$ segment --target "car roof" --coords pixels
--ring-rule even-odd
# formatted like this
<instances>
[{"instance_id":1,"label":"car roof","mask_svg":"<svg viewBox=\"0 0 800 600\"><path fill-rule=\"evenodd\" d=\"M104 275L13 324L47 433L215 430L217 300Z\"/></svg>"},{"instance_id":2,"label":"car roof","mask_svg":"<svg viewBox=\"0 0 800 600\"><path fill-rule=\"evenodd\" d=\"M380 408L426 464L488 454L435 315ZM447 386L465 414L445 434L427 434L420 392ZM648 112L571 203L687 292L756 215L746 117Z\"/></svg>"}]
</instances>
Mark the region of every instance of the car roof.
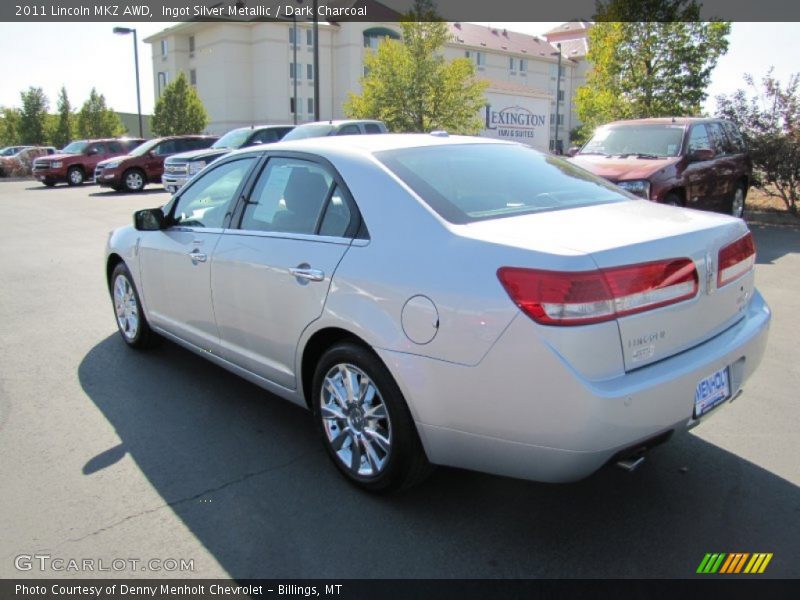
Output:
<instances>
[{"instance_id":1,"label":"car roof","mask_svg":"<svg viewBox=\"0 0 800 600\"><path fill-rule=\"evenodd\" d=\"M619 126L648 124L675 125L690 125L694 123L707 122L718 122L725 119L702 117L661 117L659 118L650 118L627 120L621 120L608 123L604 126L610 125Z\"/></svg>"},{"instance_id":2,"label":"car roof","mask_svg":"<svg viewBox=\"0 0 800 600\"><path fill-rule=\"evenodd\" d=\"M298 128L307 126L330 125L337 127L350 124L367 124L365 123L379 124L383 125L384 124L381 120L365 119L347 119L343 120L326 120L304 123L297 126Z\"/></svg>"},{"instance_id":3,"label":"car roof","mask_svg":"<svg viewBox=\"0 0 800 600\"><path fill-rule=\"evenodd\" d=\"M240 154L250 152L267 152L284 151L306 152L319 154L324 156L342 154L371 154L383 151L419 147L427 147L471 144L504 145L520 145L516 142L471 136L449 135L444 133L434 134L410 134L389 133L355 136L328 136L277 142L264 147L248 148L236 150L231 154Z\"/></svg>"}]
</instances>

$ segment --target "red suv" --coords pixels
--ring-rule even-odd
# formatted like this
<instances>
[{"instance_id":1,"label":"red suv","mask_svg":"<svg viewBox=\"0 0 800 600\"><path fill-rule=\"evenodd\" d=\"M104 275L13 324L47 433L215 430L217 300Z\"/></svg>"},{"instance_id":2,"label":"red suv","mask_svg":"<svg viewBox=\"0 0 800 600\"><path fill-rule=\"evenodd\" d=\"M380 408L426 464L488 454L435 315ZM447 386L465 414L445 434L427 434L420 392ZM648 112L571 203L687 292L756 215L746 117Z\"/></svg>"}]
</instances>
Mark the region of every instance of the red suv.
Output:
<instances>
[{"instance_id":1,"label":"red suv","mask_svg":"<svg viewBox=\"0 0 800 600\"><path fill-rule=\"evenodd\" d=\"M112 188L117 191L140 192L147 183L160 183L164 169L164 162L167 157L179 153L208 148L219 138L215 136L190 135L157 138L144 143L129 154L100 162L95 169L95 180L99 185Z\"/></svg>"},{"instance_id":2,"label":"red suv","mask_svg":"<svg viewBox=\"0 0 800 600\"><path fill-rule=\"evenodd\" d=\"M638 196L661 203L722 211L741 218L744 211L746 195L752 179L752 163L741 134L732 122L717 119L683 118L654 118L610 123L597 129L592 137L580 150L572 152L571 161L595 174L603 177Z\"/></svg>"},{"instance_id":3,"label":"red suv","mask_svg":"<svg viewBox=\"0 0 800 600\"><path fill-rule=\"evenodd\" d=\"M127 139L105 139L73 141L58 153L42 158L36 159L33 164L33 176L49 187L59 182L66 182L72 186L81 185L87 179L91 178L97 163L101 161L112 157L126 154L142 143L144 139L134 138Z\"/></svg>"}]
</instances>

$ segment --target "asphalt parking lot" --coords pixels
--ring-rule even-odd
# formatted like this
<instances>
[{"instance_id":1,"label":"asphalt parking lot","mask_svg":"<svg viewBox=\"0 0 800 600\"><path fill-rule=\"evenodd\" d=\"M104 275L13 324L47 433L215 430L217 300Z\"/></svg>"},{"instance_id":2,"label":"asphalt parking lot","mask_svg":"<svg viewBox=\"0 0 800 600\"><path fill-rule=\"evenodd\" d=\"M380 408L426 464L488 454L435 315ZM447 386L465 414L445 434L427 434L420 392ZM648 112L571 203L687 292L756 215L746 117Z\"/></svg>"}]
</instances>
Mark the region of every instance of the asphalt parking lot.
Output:
<instances>
[{"instance_id":1,"label":"asphalt parking lot","mask_svg":"<svg viewBox=\"0 0 800 600\"><path fill-rule=\"evenodd\" d=\"M132 352L118 337L104 279L103 248L110 229L129 222L134 209L160 205L169 198L158 186L138 195L114 194L93 186L48 188L33 182L0 182L0 482L0 578L63 576L59 571L16 570L18 555L46 555L68 559L193 560L192 572L141 571L141 567L98 573L65 573L74 576L172 576L253 578L691 577L706 552L774 552L764 577L800 577L800 360L800 229L754 226L758 248L757 283L775 313L765 360L741 398L689 434L653 451L643 467L632 474L608 468L575 485L546 485L442 468L422 485L402 495L385 498L360 493L341 478L325 456L308 414L169 342L148 353Z\"/></svg>"}]
</instances>

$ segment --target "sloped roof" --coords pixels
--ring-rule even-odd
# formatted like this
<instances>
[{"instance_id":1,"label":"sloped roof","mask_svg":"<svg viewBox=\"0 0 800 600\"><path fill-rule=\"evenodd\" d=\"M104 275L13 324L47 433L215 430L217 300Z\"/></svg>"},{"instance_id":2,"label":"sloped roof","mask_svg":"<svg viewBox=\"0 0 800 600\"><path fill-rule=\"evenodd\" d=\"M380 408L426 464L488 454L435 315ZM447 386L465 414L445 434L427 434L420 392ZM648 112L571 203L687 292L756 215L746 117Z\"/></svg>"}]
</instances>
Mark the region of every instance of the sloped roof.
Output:
<instances>
[{"instance_id":1,"label":"sloped roof","mask_svg":"<svg viewBox=\"0 0 800 600\"><path fill-rule=\"evenodd\" d=\"M447 23L453 37L451 41L455 44L462 44L466 47L482 48L537 57L552 57L557 50L544 39L532 35L463 22Z\"/></svg>"},{"instance_id":2,"label":"sloped roof","mask_svg":"<svg viewBox=\"0 0 800 600\"><path fill-rule=\"evenodd\" d=\"M584 32L590 28L592 24L587 21L578 20L576 21L570 21L550 30L545 33L546 36L565 33L566 32L573 32L577 33Z\"/></svg>"},{"instance_id":3,"label":"sloped roof","mask_svg":"<svg viewBox=\"0 0 800 600\"><path fill-rule=\"evenodd\" d=\"M506 91L518 94L528 94L551 98L553 94L543 90L531 87L505 81L501 81L488 78L480 78L480 80L488 83L490 89L501 91Z\"/></svg>"}]
</instances>

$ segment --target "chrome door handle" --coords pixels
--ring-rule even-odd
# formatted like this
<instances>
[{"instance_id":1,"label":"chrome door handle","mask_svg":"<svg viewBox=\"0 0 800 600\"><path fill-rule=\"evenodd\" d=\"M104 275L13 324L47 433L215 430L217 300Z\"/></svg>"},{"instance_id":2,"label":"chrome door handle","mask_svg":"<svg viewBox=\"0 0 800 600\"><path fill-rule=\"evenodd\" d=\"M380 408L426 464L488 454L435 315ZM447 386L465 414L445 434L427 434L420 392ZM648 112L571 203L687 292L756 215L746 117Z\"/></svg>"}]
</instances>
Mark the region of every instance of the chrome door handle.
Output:
<instances>
[{"instance_id":1,"label":"chrome door handle","mask_svg":"<svg viewBox=\"0 0 800 600\"><path fill-rule=\"evenodd\" d=\"M308 268L290 268L289 273L293 276L300 279L305 279L311 281L324 281L324 272L320 270Z\"/></svg>"},{"instance_id":2,"label":"chrome door handle","mask_svg":"<svg viewBox=\"0 0 800 600\"><path fill-rule=\"evenodd\" d=\"M206 262L207 258L206 254L194 251L194 252L189 253L189 255L193 263L202 262Z\"/></svg>"}]
</instances>

